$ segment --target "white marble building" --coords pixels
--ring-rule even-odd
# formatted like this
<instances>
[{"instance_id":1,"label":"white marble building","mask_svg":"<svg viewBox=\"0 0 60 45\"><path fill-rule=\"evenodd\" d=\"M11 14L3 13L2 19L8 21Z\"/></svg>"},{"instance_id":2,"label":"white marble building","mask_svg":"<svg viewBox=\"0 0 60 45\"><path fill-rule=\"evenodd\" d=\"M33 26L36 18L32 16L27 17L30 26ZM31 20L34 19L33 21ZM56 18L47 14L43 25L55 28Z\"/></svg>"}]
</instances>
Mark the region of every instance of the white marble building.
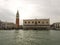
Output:
<instances>
[{"instance_id":1,"label":"white marble building","mask_svg":"<svg viewBox=\"0 0 60 45\"><path fill-rule=\"evenodd\" d=\"M23 29L49 29L50 27L50 20L48 19L26 19L28 20L23 20Z\"/></svg>"}]
</instances>

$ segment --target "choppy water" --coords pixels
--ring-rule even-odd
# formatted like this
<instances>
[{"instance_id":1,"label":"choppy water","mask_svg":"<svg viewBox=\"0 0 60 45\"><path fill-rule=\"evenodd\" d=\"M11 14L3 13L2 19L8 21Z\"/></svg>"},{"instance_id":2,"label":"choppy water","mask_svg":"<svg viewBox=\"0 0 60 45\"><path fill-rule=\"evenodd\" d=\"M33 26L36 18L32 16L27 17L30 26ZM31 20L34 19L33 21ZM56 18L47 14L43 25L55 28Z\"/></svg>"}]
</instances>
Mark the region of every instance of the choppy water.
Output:
<instances>
[{"instance_id":1,"label":"choppy water","mask_svg":"<svg viewBox=\"0 0 60 45\"><path fill-rule=\"evenodd\" d=\"M0 45L60 45L60 31L50 30L51 31L46 31L32 30L0 30Z\"/></svg>"}]
</instances>

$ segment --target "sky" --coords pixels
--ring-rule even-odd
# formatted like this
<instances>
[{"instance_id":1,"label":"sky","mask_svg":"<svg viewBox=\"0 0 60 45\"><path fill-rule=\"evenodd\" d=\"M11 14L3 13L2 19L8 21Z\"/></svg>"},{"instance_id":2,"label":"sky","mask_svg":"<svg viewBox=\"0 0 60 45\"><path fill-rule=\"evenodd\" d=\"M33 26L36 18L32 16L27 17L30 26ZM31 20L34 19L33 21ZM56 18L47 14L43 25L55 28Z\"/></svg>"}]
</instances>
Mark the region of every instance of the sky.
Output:
<instances>
[{"instance_id":1,"label":"sky","mask_svg":"<svg viewBox=\"0 0 60 45\"><path fill-rule=\"evenodd\" d=\"M11 22L15 23L16 13L18 9L20 16L20 24L23 24L23 19L50 19L50 24L57 22L60 22L60 0L0 0L0 20L7 22Z\"/></svg>"}]
</instances>

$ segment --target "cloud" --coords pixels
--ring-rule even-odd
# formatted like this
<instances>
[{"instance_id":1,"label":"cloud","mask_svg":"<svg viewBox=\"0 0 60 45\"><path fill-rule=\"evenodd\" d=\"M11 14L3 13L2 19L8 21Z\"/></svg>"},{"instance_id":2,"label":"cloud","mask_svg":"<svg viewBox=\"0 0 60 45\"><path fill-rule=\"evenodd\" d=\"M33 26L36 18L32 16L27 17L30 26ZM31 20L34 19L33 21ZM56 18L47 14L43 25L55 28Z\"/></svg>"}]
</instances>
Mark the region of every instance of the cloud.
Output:
<instances>
[{"instance_id":1,"label":"cloud","mask_svg":"<svg viewBox=\"0 0 60 45\"><path fill-rule=\"evenodd\" d=\"M9 22L13 22L15 18L15 15L10 11L6 9L0 8L0 20Z\"/></svg>"},{"instance_id":2,"label":"cloud","mask_svg":"<svg viewBox=\"0 0 60 45\"><path fill-rule=\"evenodd\" d=\"M1 0L3 1L0 0L0 8L1 6L0 11L0 16L1 14L0 19L4 20L12 21L12 19L15 20L14 16L15 16L17 9L19 9L20 17L21 19L25 19L28 18L26 19L33 18L31 19L36 18L50 18L52 24L54 22L59 22L60 20L60 0ZM3 18L3 16L4 16L4 17ZM5 18L6 18L7 19L5 19Z\"/></svg>"}]
</instances>

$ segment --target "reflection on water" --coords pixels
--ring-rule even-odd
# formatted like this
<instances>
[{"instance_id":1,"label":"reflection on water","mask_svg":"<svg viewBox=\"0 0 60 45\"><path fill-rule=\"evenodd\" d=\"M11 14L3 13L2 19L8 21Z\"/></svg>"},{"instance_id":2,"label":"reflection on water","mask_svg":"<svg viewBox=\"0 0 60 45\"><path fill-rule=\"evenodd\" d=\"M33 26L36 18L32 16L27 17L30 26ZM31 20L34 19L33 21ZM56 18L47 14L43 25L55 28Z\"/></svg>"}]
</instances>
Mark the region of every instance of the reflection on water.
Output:
<instances>
[{"instance_id":1,"label":"reflection on water","mask_svg":"<svg viewBox=\"0 0 60 45\"><path fill-rule=\"evenodd\" d=\"M60 45L60 31L50 30L51 31L46 31L32 30L0 30L0 45Z\"/></svg>"}]
</instances>

